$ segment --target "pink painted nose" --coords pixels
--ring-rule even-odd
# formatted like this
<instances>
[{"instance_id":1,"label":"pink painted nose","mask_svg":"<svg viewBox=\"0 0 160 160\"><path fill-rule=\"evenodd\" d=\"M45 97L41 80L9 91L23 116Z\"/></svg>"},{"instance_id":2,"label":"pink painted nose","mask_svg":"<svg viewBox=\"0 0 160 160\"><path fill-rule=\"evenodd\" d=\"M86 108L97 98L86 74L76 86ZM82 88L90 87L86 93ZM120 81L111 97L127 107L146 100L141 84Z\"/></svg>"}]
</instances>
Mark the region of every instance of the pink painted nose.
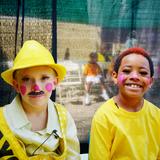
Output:
<instances>
[{"instance_id":1,"label":"pink painted nose","mask_svg":"<svg viewBox=\"0 0 160 160\"><path fill-rule=\"evenodd\" d=\"M36 84L32 86L32 90L37 91L41 90L40 89L38 85Z\"/></svg>"}]
</instances>

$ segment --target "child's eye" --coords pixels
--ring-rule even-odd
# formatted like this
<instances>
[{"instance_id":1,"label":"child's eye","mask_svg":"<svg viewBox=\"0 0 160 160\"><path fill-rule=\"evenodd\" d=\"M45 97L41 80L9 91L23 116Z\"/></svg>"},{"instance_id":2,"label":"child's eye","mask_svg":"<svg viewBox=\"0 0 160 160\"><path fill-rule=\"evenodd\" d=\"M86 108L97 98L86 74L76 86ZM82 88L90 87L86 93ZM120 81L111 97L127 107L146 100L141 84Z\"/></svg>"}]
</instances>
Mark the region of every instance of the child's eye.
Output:
<instances>
[{"instance_id":1,"label":"child's eye","mask_svg":"<svg viewBox=\"0 0 160 160\"><path fill-rule=\"evenodd\" d=\"M148 72L144 71L140 71L140 74L146 76L144 75L148 75Z\"/></svg>"},{"instance_id":2,"label":"child's eye","mask_svg":"<svg viewBox=\"0 0 160 160\"><path fill-rule=\"evenodd\" d=\"M30 79L27 77L23 77L22 80L24 82L28 82Z\"/></svg>"},{"instance_id":3,"label":"child's eye","mask_svg":"<svg viewBox=\"0 0 160 160\"><path fill-rule=\"evenodd\" d=\"M131 73L130 72L130 70L126 69L125 69L121 71L124 73L127 74Z\"/></svg>"},{"instance_id":4,"label":"child's eye","mask_svg":"<svg viewBox=\"0 0 160 160\"><path fill-rule=\"evenodd\" d=\"M47 80L51 77L47 76L44 76L40 79L45 80Z\"/></svg>"}]
</instances>

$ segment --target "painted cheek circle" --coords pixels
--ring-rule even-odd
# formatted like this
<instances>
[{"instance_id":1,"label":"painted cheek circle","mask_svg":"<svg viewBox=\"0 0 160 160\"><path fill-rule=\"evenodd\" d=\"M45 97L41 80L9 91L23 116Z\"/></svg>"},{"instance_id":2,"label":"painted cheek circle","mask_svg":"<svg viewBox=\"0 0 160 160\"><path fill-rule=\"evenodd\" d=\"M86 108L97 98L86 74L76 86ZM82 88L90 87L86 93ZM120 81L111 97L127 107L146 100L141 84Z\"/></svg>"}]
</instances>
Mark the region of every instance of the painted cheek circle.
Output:
<instances>
[{"instance_id":1,"label":"painted cheek circle","mask_svg":"<svg viewBox=\"0 0 160 160\"><path fill-rule=\"evenodd\" d=\"M124 82L125 76L121 74L121 75L118 76L118 83L122 84Z\"/></svg>"},{"instance_id":2,"label":"painted cheek circle","mask_svg":"<svg viewBox=\"0 0 160 160\"><path fill-rule=\"evenodd\" d=\"M22 95L25 95L26 91L26 86L25 85L21 85L20 87L20 91Z\"/></svg>"},{"instance_id":3,"label":"painted cheek circle","mask_svg":"<svg viewBox=\"0 0 160 160\"><path fill-rule=\"evenodd\" d=\"M151 78L147 78L146 81L147 85L150 85L151 83Z\"/></svg>"},{"instance_id":4,"label":"painted cheek circle","mask_svg":"<svg viewBox=\"0 0 160 160\"><path fill-rule=\"evenodd\" d=\"M53 87L52 83L47 83L45 87L45 89L49 92L51 92L53 88Z\"/></svg>"}]
</instances>

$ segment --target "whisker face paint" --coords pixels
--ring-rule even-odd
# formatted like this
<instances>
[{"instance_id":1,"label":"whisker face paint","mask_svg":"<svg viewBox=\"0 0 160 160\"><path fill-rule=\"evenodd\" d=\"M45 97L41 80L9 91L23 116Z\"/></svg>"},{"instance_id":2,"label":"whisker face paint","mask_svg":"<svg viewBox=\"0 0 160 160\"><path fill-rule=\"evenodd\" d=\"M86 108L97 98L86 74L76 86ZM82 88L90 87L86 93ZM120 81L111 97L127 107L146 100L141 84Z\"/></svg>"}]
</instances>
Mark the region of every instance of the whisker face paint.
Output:
<instances>
[{"instance_id":1,"label":"whisker face paint","mask_svg":"<svg viewBox=\"0 0 160 160\"><path fill-rule=\"evenodd\" d=\"M52 83L47 83L45 87L45 89L49 92L51 92L53 88L53 87Z\"/></svg>"}]
</instances>

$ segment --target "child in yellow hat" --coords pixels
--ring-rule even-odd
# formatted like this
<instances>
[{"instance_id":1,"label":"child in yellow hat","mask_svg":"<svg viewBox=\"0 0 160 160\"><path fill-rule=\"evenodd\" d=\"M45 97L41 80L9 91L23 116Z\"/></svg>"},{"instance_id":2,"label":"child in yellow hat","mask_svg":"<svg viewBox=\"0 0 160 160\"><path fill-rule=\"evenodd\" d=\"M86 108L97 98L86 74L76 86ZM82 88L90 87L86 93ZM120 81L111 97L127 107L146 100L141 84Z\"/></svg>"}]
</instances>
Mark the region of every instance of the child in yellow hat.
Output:
<instances>
[{"instance_id":1,"label":"child in yellow hat","mask_svg":"<svg viewBox=\"0 0 160 160\"><path fill-rule=\"evenodd\" d=\"M90 140L89 155L90 160L152 160L156 160L160 159L160 111L158 107L143 98L145 94L151 86L153 82L153 78L154 72L153 63L147 52L143 48L139 48L130 48L124 51L119 55L115 61L112 75L114 82L118 88L118 94L110 99L99 108L96 112L92 121L91 134Z\"/></svg>"},{"instance_id":2,"label":"child in yellow hat","mask_svg":"<svg viewBox=\"0 0 160 160\"><path fill-rule=\"evenodd\" d=\"M1 75L4 80L15 88L18 94L11 103L0 108L0 158L7 159L11 158L15 159L24 160L30 159L37 160L41 159L42 160L80 160L79 149L79 142L77 137L77 133L75 124L71 116L64 107L51 101L50 97L52 92L55 88L58 83L63 79L66 73L65 68L61 65L55 63L53 58L50 52L41 44L34 40L27 40L15 58L13 67L3 72Z\"/></svg>"}]
</instances>

